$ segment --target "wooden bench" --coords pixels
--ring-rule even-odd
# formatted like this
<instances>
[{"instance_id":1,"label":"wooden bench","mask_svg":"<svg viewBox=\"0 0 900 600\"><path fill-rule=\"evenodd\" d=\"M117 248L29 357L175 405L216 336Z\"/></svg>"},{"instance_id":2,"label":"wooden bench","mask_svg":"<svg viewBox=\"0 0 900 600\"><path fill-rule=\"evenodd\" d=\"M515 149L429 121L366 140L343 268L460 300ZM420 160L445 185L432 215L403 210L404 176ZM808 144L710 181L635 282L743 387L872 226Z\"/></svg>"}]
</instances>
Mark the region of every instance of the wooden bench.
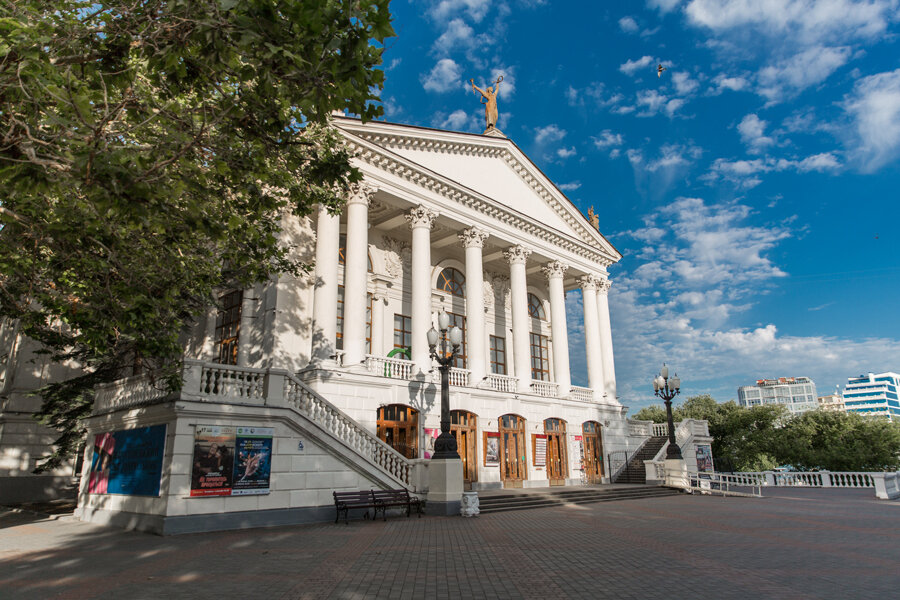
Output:
<instances>
[{"instance_id":1,"label":"wooden bench","mask_svg":"<svg viewBox=\"0 0 900 600\"><path fill-rule=\"evenodd\" d=\"M408 489L400 488L402 489L372 490L371 494L375 505L375 514L373 518L377 518L377 514L380 509L386 522L386 509L392 507L406 507L406 514L408 518L411 514L412 508L415 507L419 518L423 512L421 500L410 495Z\"/></svg>"},{"instance_id":2,"label":"wooden bench","mask_svg":"<svg viewBox=\"0 0 900 600\"><path fill-rule=\"evenodd\" d=\"M348 519L349 510L366 508L365 518L368 519L368 509L376 509L376 505L371 490L366 491L333 492L336 511L336 515L335 524L339 521L340 514L343 511L345 518L345 524L349 524Z\"/></svg>"}]
</instances>

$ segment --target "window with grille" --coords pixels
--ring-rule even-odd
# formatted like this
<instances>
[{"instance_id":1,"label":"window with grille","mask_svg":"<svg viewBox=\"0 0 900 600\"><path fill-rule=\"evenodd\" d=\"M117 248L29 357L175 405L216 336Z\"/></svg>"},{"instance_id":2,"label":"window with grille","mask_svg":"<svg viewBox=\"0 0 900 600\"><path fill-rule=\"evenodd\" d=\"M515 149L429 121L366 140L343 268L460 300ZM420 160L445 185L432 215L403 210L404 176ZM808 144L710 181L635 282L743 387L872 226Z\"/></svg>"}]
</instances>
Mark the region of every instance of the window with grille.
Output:
<instances>
[{"instance_id":1,"label":"window with grille","mask_svg":"<svg viewBox=\"0 0 900 600\"><path fill-rule=\"evenodd\" d=\"M528 311L530 316L537 319L546 320L546 316L542 302L534 293L530 293L527 295L528 303Z\"/></svg>"},{"instance_id":2,"label":"window with grille","mask_svg":"<svg viewBox=\"0 0 900 600\"><path fill-rule=\"evenodd\" d=\"M506 357L505 338L491 335L490 338L490 351L491 371L493 374L506 375L508 374L507 370Z\"/></svg>"},{"instance_id":3,"label":"window with grille","mask_svg":"<svg viewBox=\"0 0 900 600\"><path fill-rule=\"evenodd\" d=\"M437 285L437 289L447 292L455 296L461 297L465 297L465 276L459 270L449 267L442 270L438 278Z\"/></svg>"},{"instance_id":4,"label":"window with grille","mask_svg":"<svg viewBox=\"0 0 900 600\"><path fill-rule=\"evenodd\" d=\"M336 349L343 350L343 332L344 310L344 286L338 285L337 304L336 344ZM373 298L371 293L367 293L366 318L366 327L365 331L366 338L365 351L368 355L371 351L371 338L372 308Z\"/></svg>"},{"instance_id":5,"label":"window with grille","mask_svg":"<svg viewBox=\"0 0 900 600\"><path fill-rule=\"evenodd\" d=\"M450 366L458 368L466 368L466 361L467 355L466 350L467 346L466 341L467 336L466 331L466 320L464 316L453 313L447 313L450 317L450 322L449 327L458 326L462 333L462 340L459 352L454 358L453 364Z\"/></svg>"},{"instance_id":6,"label":"window with grille","mask_svg":"<svg viewBox=\"0 0 900 600\"><path fill-rule=\"evenodd\" d=\"M550 381L549 364L549 358L548 337L537 333L531 333L530 336L532 379L543 381Z\"/></svg>"},{"instance_id":7,"label":"window with grille","mask_svg":"<svg viewBox=\"0 0 900 600\"><path fill-rule=\"evenodd\" d=\"M223 364L236 365L238 352L240 329L241 312L243 293L240 289L223 294L219 298L219 307L217 312L215 334L215 343L217 351L217 362Z\"/></svg>"},{"instance_id":8,"label":"window with grille","mask_svg":"<svg viewBox=\"0 0 900 600\"><path fill-rule=\"evenodd\" d=\"M397 348L411 349L411 317L403 315L395 314L394 317L394 347Z\"/></svg>"}]
</instances>

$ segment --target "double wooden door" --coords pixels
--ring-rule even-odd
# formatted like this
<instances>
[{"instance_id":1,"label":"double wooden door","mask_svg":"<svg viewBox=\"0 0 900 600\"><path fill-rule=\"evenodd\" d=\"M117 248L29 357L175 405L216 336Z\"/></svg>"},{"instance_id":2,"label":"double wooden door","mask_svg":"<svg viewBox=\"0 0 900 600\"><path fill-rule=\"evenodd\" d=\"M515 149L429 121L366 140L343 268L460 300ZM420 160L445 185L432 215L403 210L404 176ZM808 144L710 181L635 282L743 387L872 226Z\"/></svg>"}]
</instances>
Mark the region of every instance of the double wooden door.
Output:
<instances>
[{"instance_id":1,"label":"double wooden door","mask_svg":"<svg viewBox=\"0 0 900 600\"><path fill-rule=\"evenodd\" d=\"M583 423L583 450L584 454L583 463L583 467L586 479L588 483L601 483L603 475L603 456L602 443L599 423L591 421Z\"/></svg>"},{"instance_id":2,"label":"double wooden door","mask_svg":"<svg viewBox=\"0 0 900 600\"><path fill-rule=\"evenodd\" d=\"M567 456L565 421L553 418L544 420L547 447L546 464L548 478L550 486L564 486L568 471Z\"/></svg>"},{"instance_id":3,"label":"double wooden door","mask_svg":"<svg viewBox=\"0 0 900 600\"><path fill-rule=\"evenodd\" d=\"M451 432L456 437L458 451L463 465L464 489L468 491L472 489L472 482L477 481L476 435L477 431L476 414L461 410L453 410L451 414Z\"/></svg>"},{"instance_id":4,"label":"double wooden door","mask_svg":"<svg viewBox=\"0 0 900 600\"><path fill-rule=\"evenodd\" d=\"M523 488L523 481L527 478L526 459L525 424L524 419L515 415L505 415L499 419L500 447L500 472L504 487L509 488Z\"/></svg>"},{"instance_id":5,"label":"double wooden door","mask_svg":"<svg viewBox=\"0 0 900 600\"><path fill-rule=\"evenodd\" d=\"M410 459L418 458L418 411L408 406L402 405L389 405L378 409L377 432L378 437L401 454Z\"/></svg>"}]
</instances>

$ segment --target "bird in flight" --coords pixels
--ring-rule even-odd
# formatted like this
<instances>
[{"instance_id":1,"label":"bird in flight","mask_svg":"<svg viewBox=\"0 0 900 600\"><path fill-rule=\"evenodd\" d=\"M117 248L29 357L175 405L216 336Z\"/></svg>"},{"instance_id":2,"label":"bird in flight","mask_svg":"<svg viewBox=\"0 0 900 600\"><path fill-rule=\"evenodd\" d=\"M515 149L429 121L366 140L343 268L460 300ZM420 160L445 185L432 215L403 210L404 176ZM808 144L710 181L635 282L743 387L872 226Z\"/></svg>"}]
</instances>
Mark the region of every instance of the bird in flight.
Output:
<instances>
[{"instance_id":1,"label":"bird in flight","mask_svg":"<svg viewBox=\"0 0 900 600\"><path fill-rule=\"evenodd\" d=\"M661 78L661 75L663 71L667 70L667 68L665 67L660 63L657 68L658 79L659 78Z\"/></svg>"}]
</instances>

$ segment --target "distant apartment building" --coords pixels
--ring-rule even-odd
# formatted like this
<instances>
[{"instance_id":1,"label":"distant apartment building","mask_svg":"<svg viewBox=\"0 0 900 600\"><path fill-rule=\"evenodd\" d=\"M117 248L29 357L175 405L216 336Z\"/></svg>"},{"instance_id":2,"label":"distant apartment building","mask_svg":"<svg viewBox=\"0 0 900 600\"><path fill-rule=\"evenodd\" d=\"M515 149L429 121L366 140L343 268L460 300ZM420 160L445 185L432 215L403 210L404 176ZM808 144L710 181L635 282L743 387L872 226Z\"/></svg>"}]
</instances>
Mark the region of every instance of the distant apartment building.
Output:
<instances>
[{"instance_id":1,"label":"distant apartment building","mask_svg":"<svg viewBox=\"0 0 900 600\"><path fill-rule=\"evenodd\" d=\"M741 406L748 407L775 404L785 405L791 414L798 414L818 408L816 387L813 381L807 377L782 377L775 379L758 379L755 385L742 386L738 388L738 399Z\"/></svg>"},{"instance_id":2,"label":"distant apartment building","mask_svg":"<svg viewBox=\"0 0 900 600\"><path fill-rule=\"evenodd\" d=\"M838 391L836 389L835 393L819 397L818 398L818 406L820 410L841 412L845 411L845 407L843 395Z\"/></svg>"},{"instance_id":3,"label":"distant apartment building","mask_svg":"<svg viewBox=\"0 0 900 600\"><path fill-rule=\"evenodd\" d=\"M878 374L871 373L857 377L848 378L848 383L843 393L846 412L855 412L867 416L881 416L893 421L900 418L900 400L898 400L898 388L900 388L900 375L892 371Z\"/></svg>"}]
</instances>

